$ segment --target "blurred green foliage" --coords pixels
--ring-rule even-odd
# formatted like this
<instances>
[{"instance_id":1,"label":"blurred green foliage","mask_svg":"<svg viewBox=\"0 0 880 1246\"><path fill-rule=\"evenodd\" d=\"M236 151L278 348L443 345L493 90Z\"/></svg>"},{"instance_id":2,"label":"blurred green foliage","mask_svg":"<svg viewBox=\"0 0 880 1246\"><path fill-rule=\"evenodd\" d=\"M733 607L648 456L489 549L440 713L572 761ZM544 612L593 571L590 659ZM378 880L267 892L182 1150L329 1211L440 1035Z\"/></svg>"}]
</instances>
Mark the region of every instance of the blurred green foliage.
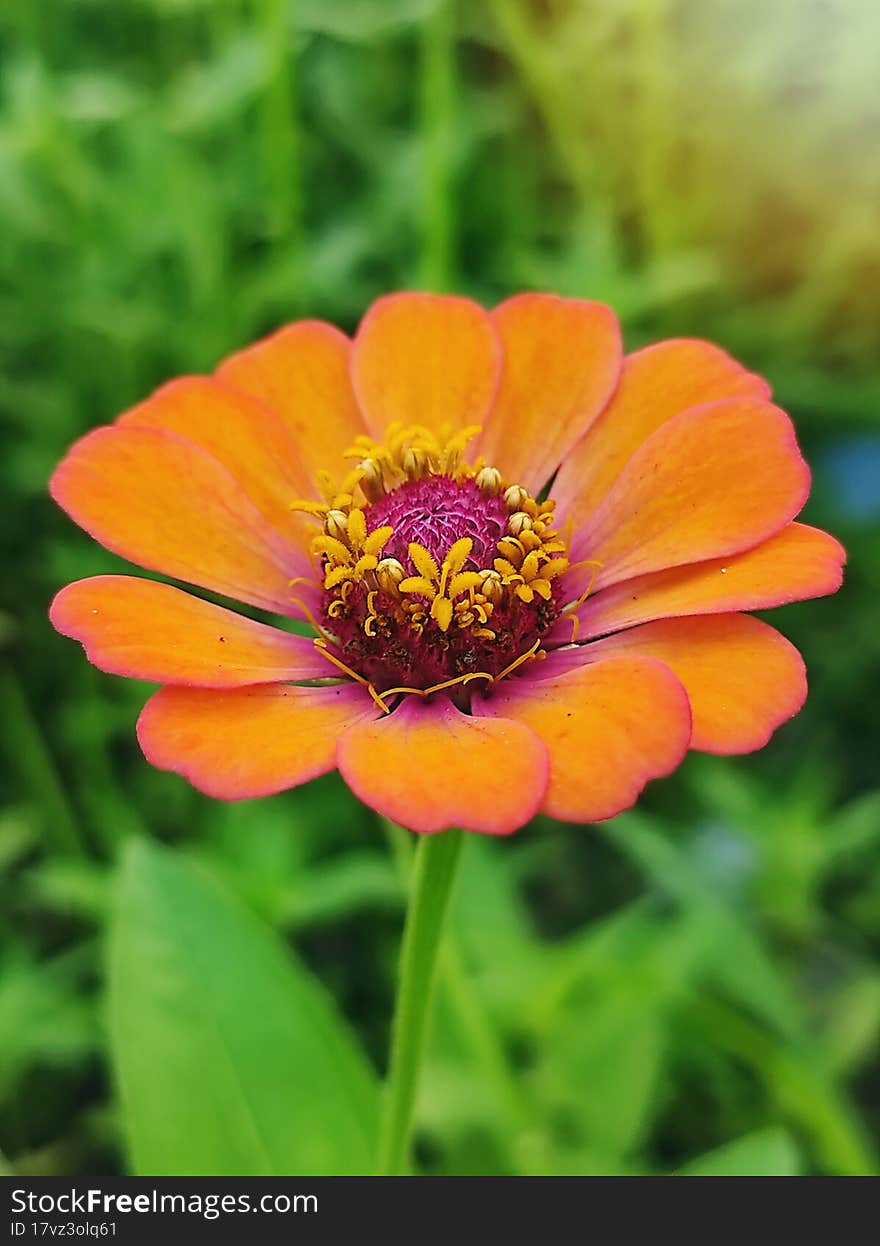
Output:
<instances>
[{"instance_id":1,"label":"blurred green foliage","mask_svg":"<svg viewBox=\"0 0 880 1246\"><path fill-rule=\"evenodd\" d=\"M216 805L142 762L132 728L147 688L98 674L45 621L51 593L65 581L119 566L49 504L45 480L70 441L177 373L209 369L226 352L303 313L352 327L370 299L393 287L457 288L488 303L522 287L607 299L622 315L629 345L680 332L712 337L768 376L794 414L817 479L806 517L838 533L850 549L849 581L838 599L793 607L774 619L805 653L813 682L807 708L760 756L729 760L695 756L629 814L601 827L565 827L542 819L507 843L468 839L418 1118L418 1161L424 1172L876 1172L880 1113L880 790L877 771L880 652L880 312L876 66L880 13L871 0L616 0L297 0L42 0L0 13L0 387L3 568L0 631L0 1147L18 1172L71 1174L149 1169L157 1144L137 1103L147 1078L167 1103L167 1060L182 1076L198 1051L233 1048L251 1072L236 1092L242 1121L289 1106L290 1136L272 1132L268 1152L250 1162L243 1123L225 1152L212 1111L227 1075L207 1057L188 1138L208 1166L321 1167L321 1111L296 1097L297 1076L326 1091L334 1058L348 1067L366 1132L374 1088L329 995L382 1072L403 903L407 848L330 776L299 792L244 806ZM119 848L141 834L175 845L177 858L130 846L122 875L114 870ZM249 981L236 960L239 928L261 970ZM358 1168L364 1135L353 1132L334 1162ZM112 925L116 989L107 1009L107 927ZM204 1007L186 1006L188 980L204 993ZM319 1019L297 1037L301 1005ZM331 1093L325 1112L340 1122L346 1113Z\"/></svg>"}]
</instances>

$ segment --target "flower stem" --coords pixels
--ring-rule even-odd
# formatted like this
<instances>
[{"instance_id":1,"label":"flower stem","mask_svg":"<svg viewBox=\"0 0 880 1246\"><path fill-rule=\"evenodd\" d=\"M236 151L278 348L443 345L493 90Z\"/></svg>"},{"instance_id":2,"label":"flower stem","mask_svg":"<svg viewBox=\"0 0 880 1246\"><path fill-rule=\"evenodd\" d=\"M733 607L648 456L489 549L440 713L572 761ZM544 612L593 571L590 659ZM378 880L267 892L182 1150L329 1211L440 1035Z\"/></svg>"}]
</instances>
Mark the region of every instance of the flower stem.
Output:
<instances>
[{"instance_id":1,"label":"flower stem","mask_svg":"<svg viewBox=\"0 0 880 1246\"><path fill-rule=\"evenodd\" d=\"M505 1152L508 1167L514 1175L546 1175L543 1138L519 1079L511 1065L503 1043L487 1010L483 996L466 966L455 930L450 930L444 939L440 952L438 988L450 1011L450 1017L478 1070L480 1079L493 1090L500 1118L504 1122L503 1137L499 1144ZM389 819L380 818L396 870L408 888L412 874L414 850L413 835Z\"/></svg>"},{"instance_id":2,"label":"flower stem","mask_svg":"<svg viewBox=\"0 0 880 1246\"><path fill-rule=\"evenodd\" d=\"M423 1055L444 923L455 878L463 840L463 831L450 830L442 833L422 836L417 849L401 952L390 1061L379 1140L378 1172L382 1175L400 1175L407 1167L410 1130Z\"/></svg>"}]
</instances>

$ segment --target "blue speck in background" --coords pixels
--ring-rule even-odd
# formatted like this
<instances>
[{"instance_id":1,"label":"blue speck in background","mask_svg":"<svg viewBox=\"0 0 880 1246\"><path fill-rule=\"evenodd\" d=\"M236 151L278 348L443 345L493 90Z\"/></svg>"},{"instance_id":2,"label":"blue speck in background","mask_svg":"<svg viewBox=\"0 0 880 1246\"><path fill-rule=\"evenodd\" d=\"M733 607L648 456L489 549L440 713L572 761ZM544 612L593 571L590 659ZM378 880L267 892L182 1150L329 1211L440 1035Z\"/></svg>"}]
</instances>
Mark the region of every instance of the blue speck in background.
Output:
<instances>
[{"instance_id":1,"label":"blue speck in background","mask_svg":"<svg viewBox=\"0 0 880 1246\"><path fill-rule=\"evenodd\" d=\"M880 517L880 434L869 434L836 441L820 458L818 466L826 486L832 493L836 507L848 520L869 521Z\"/></svg>"}]
</instances>

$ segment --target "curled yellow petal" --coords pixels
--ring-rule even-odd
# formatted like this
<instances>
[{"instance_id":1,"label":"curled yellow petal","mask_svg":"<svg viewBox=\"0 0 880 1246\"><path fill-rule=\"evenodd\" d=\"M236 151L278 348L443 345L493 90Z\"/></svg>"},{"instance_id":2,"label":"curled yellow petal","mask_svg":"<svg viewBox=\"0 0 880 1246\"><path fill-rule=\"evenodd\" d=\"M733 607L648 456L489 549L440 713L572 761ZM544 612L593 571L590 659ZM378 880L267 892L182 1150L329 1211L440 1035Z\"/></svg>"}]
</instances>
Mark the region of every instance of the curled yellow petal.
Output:
<instances>
[{"instance_id":1,"label":"curled yellow petal","mask_svg":"<svg viewBox=\"0 0 880 1246\"><path fill-rule=\"evenodd\" d=\"M453 605L449 598L445 597L436 596L432 602L431 609L431 614L442 631L447 631L450 625L453 614Z\"/></svg>"},{"instance_id":2,"label":"curled yellow petal","mask_svg":"<svg viewBox=\"0 0 880 1246\"><path fill-rule=\"evenodd\" d=\"M454 576L461 571L473 548L473 540L468 537L463 537L453 543L444 560L443 567L449 577Z\"/></svg>"},{"instance_id":3,"label":"curled yellow petal","mask_svg":"<svg viewBox=\"0 0 880 1246\"><path fill-rule=\"evenodd\" d=\"M413 564L421 576L430 581L436 583L440 577L440 573L436 563L427 549L418 543L409 543L408 551Z\"/></svg>"},{"instance_id":4,"label":"curled yellow petal","mask_svg":"<svg viewBox=\"0 0 880 1246\"><path fill-rule=\"evenodd\" d=\"M356 550L362 549L367 536L366 521L363 511L358 508L351 508L348 517L348 535L352 548Z\"/></svg>"},{"instance_id":5,"label":"curled yellow petal","mask_svg":"<svg viewBox=\"0 0 880 1246\"><path fill-rule=\"evenodd\" d=\"M432 599L436 594L436 586L426 577L418 576L404 578L398 585L399 591L405 594L415 594L424 596Z\"/></svg>"},{"instance_id":6,"label":"curled yellow petal","mask_svg":"<svg viewBox=\"0 0 880 1246\"><path fill-rule=\"evenodd\" d=\"M394 529L390 526L384 526L374 530L363 542L363 550L364 554L378 556L381 552L387 542L393 534Z\"/></svg>"},{"instance_id":7,"label":"curled yellow petal","mask_svg":"<svg viewBox=\"0 0 880 1246\"><path fill-rule=\"evenodd\" d=\"M482 573L478 572L460 572L452 578L448 585L447 592L448 597L453 600L460 595L472 589L476 589L482 583Z\"/></svg>"}]
</instances>

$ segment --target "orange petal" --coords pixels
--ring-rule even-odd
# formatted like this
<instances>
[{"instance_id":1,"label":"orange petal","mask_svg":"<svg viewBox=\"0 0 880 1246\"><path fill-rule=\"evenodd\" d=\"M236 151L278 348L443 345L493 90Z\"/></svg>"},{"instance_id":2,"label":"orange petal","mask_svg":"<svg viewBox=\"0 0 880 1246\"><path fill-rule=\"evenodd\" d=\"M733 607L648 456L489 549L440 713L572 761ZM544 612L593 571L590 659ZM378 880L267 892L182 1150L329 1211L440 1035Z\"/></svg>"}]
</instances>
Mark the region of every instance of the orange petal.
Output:
<instances>
[{"instance_id":1,"label":"orange petal","mask_svg":"<svg viewBox=\"0 0 880 1246\"><path fill-rule=\"evenodd\" d=\"M570 456L563 463L553 489L553 495L577 528L595 511L632 454L661 425L684 410L726 398L749 397L768 400L771 389L761 377L749 372L717 346L700 340L674 339L651 345L625 357L619 385L611 401Z\"/></svg>"},{"instance_id":2,"label":"orange petal","mask_svg":"<svg viewBox=\"0 0 880 1246\"><path fill-rule=\"evenodd\" d=\"M823 531L794 522L760 545L739 554L639 576L619 583L592 596L578 609L579 639L587 639L659 618L764 609L833 593L841 586L845 551L833 537ZM560 624L558 639L570 639L570 624Z\"/></svg>"},{"instance_id":3,"label":"orange petal","mask_svg":"<svg viewBox=\"0 0 880 1246\"><path fill-rule=\"evenodd\" d=\"M293 614L288 587L291 577L312 574L305 555L269 525L224 466L193 443L170 432L152 428L115 426L97 429L76 442L51 478L51 495L75 521L109 550L141 566L269 610Z\"/></svg>"},{"instance_id":4,"label":"orange petal","mask_svg":"<svg viewBox=\"0 0 880 1246\"><path fill-rule=\"evenodd\" d=\"M275 684L223 690L165 686L146 703L138 722L138 738L146 759L157 768L177 772L205 794L219 799L234 800L265 796L299 785L334 768L338 732L361 712L374 713L375 708L360 687L352 684L315 688Z\"/></svg>"},{"instance_id":5,"label":"orange petal","mask_svg":"<svg viewBox=\"0 0 880 1246\"><path fill-rule=\"evenodd\" d=\"M82 642L89 660L102 671L156 682L219 688L286 680L309 680L327 677L331 670L310 639L252 621L163 583L125 576L104 575L72 583L57 593L50 610L51 623L59 632Z\"/></svg>"},{"instance_id":6,"label":"orange petal","mask_svg":"<svg viewBox=\"0 0 880 1246\"><path fill-rule=\"evenodd\" d=\"M194 442L223 464L258 508L278 530L302 545L314 532L314 525L303 527L304 517L290 511L290 502L303 493L306 477L297 459L297 447L278 417L259 403L209 377L184 377L163 386L148 399L127 412L116 421L118 426L150 427L168 430Z\"/></svg>"},{"instance_id":7,"label":"orange petal","mask_svg":"<svg viewBox=\"0 0 880 1246\"><path fill-rule=\"evenodd\" d=\"M595 589L649 572L732 554L752 547L776 533L799 512L809 492L809 471L800 454L789 416L774 406L751 399L733 399L687 410L664 424L635 452L591 522L574 535L573 557L599 561Z\"/></svg>"},{"instance_id":8,"label":"orange petal","mask_svg":"<svg viewBox=\"0 0 880 1246\"><path fill-rule=\"evenodd\" d=\"M777 727L797 713L805 700L807 688L803 661L794 646L770 626L748 615L732 614L656 621L583 647L600 658L623 653L645 655L662 661L676 674L687 691L693 715L692 748L719 754L745 753L764 747Z\"/></svg>"},{"instance_id":9,"label":"orange petal","mask_svg":"<svg viewBox=\"0 0 880 1246\"><path fill-rule=\"evenodd\" d=\"M537 737L523 725L500 718L494 721L462 715L446 697L428 703L413 696L405 698L392 714L375 720L362 719L345 732L339 741L338 764L344 779L359 797L382 814L414 831L430 833L456 826L492 834L508 834L532 818L541 801L547 782L547 754Z\"/></svg>"},{"instance_id":10,"label":"orange petal","mask_svg":"<svg viewBox=\"0 0 880 1246\"><path fill-rule=\"evenodd\" d=\"M478 304L461 297L411 293L401 293L380 298L365 314L354 341L352 365L353 384L370 430L379 437L392 421L423 424L435 431L448 424L454 431L471 424L484 425L498 386L502 359L502 348L489 316Z\"/></svg>"},{"instance_id":11,"label":"orange petal","mask_svg":"<svg viewBox=\"0 0 880 1246\"><path fill-rule=\"evenodd\" d=\"M217 378L251 395L276 412L285 425L296 447L300 481L296 494L307 497L314 496L318 471L327 470L336 478L350 470L351 464L342 460L343 453L365 429L350 380L351 341L331 324L309 319L288 325L269 337L226 359L217 370Z\"/></svg>"},{"instance_id":12,"label":"orange petal","mask_svg":"<svg viewBox=\"0 0 880 1246\"><path fill-rule=\"evenodd\" d=\"M620 328L612 311L603 304L545 294L521 294L502 303L491 314L504 348L504 363L499 391L478 448L488 463L497 466L509 481L519 482L536 494L604 407L617 381L621 364Z\"/></svg>"},{"instance_id":13,"label":"orange petal","mask_svg":"<svg viewBox=\"0 0 880 1246\"><path fill-rule=\"evenodd\" d=\"M541 810L565 821L589 822L607 819L633 804L649 780L669 773L682 760L690 739L690 713L684 689L668 668L651 658L627 657L583 665L582 650L575 667L561 655L550 655L542 664L534 663L535 677L511 678L496 686L485 701L474 700L474 713L502 716L525 724L545 743L550 755L550 780Z\"/></svg>"}]
</instances>

